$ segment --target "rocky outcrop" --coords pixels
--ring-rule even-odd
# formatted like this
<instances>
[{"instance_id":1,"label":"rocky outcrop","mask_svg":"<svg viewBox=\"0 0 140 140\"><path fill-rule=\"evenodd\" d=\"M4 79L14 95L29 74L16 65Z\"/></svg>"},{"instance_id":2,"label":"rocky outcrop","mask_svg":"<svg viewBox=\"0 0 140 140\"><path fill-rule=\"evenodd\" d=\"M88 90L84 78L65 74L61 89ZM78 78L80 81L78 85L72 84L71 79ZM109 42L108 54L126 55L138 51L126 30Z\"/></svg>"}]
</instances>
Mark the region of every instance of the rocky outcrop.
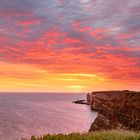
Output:
<instances>
[{"instance_id":1,"label":"rocky outcrop","mask_svg":"<svg viewBox=\"0 0 140 140\"><path fill-rule=\"evenodd\" d=\"M116 129L123 129L127 130L140 131L140 92L137 92L125 90L123 91L107 91L97 92L93 92L89 95L88 93L88 98L87 102L90 102L91 108L93 110L97 110L98 112L97 118L95 120L92 124L90 130L91 131L103 130Z\"/></svg>"},{"instance_id":2,"label":"rocky outcrop","mask_svg":"<svg viewBox=\"0 0 140 140\"><path fill-rule=\"evenodd\" d=\"M90 93L87 93L87 103L89 103L90 105L91 101L91 97Z\"/></svg>"}]
</instances>

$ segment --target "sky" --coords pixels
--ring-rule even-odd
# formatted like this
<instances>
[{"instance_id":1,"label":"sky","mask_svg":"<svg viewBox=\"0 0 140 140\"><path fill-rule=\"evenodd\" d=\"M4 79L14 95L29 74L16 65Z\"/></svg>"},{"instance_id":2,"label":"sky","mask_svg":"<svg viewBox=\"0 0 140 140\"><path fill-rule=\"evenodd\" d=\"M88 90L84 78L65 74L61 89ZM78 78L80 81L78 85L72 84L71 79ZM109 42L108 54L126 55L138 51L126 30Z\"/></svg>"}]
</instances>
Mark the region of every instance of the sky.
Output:
<instances>
[{"instance_id":1,"label":"sky","mask_svg":"<svg viewBox=\"0 0 140 140\"><path fill-rule=\"evenodd\" d=\"M0 0L0 91L10 91L14 92L17 91L46 92L87 92L101 90L119 90L123 89L136 90L140 90L140 9L140 0Z\"/></svg>"}]
</instances>

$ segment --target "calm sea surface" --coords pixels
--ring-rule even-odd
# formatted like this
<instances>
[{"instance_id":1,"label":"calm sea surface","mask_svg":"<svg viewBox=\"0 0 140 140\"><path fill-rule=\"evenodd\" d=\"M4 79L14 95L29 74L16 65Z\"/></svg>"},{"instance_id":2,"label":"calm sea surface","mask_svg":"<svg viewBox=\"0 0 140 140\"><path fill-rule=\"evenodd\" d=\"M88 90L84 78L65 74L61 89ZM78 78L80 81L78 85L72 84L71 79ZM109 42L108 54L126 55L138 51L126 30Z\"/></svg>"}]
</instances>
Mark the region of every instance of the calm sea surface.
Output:
<instances>
[{"instance_id":1,"label":"calm sea surface","mask_svg":"<svg viewBox=\"0 0 140 140\"><path fill-rule=\"evenodd\" d=\"M88 131L89 128L91 124L94 120L96 116L96 112L91 112L90 107L89 107L85 105L81 105L72 103L72 101L79 99L85 99L86 95L86 94L52 94L46 93L48 94L40 93L18 93L2 93L4 94L0 94L0 140L14 140L19 139L22 137L29 137L32 135L40 135L48 133L64 133L79 132L83 132Z\"/></svg>"}]
</instances>

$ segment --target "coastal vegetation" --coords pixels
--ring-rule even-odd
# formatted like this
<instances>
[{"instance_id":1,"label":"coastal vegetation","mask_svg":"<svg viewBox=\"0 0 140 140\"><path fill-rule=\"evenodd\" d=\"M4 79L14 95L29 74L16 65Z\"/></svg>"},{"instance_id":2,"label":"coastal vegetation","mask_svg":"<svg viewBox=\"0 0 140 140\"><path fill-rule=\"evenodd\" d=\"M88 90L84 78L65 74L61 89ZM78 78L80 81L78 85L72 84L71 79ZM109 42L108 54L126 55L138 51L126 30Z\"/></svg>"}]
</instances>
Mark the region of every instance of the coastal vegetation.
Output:
<instances>
[{"instance_id":1,"label":"coastal vegetation","mask_svg":"<svg viewBox=\"0 0 140 140\"><path fill-rule=\"evenodd\" d=\"M55 134L51 135L49 134L38 137L39 136L32 136L32 137L28 139L26 138L22 138L22 140L140 140L140 133L136 133L135 131L135 133L130 131L126 131L120 130L121 131L113 130L111 131L102 131L98 132L82 133L83 134L77 133L72 133L67 135L65 134Z\"/></svg>"}]
</instances>

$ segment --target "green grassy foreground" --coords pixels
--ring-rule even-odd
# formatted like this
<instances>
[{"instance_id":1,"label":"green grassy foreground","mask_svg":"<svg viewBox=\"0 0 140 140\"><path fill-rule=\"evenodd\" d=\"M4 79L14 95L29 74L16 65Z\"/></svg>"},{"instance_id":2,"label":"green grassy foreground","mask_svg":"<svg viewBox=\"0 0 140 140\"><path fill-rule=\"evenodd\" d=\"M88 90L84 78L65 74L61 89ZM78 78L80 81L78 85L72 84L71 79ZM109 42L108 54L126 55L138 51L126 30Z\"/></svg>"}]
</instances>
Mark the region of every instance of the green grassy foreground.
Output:
<instances>
[{"instance_id":1,"label":"green grassy foreground","mask_svg":"<svg viewBox=\"0 0 140 140\"><path fill-rule=\"evenodd\" d=\"M28 139L24 139L24 138L21 140L140 140L140 133L135 133L127 131L103 131L103 132L87 133L79 134L81 133L74 133L66 135L64 134L50 135L50 134L38 137L34 136L32 136L32 137Z\"/></svg>"}]
</instances>

